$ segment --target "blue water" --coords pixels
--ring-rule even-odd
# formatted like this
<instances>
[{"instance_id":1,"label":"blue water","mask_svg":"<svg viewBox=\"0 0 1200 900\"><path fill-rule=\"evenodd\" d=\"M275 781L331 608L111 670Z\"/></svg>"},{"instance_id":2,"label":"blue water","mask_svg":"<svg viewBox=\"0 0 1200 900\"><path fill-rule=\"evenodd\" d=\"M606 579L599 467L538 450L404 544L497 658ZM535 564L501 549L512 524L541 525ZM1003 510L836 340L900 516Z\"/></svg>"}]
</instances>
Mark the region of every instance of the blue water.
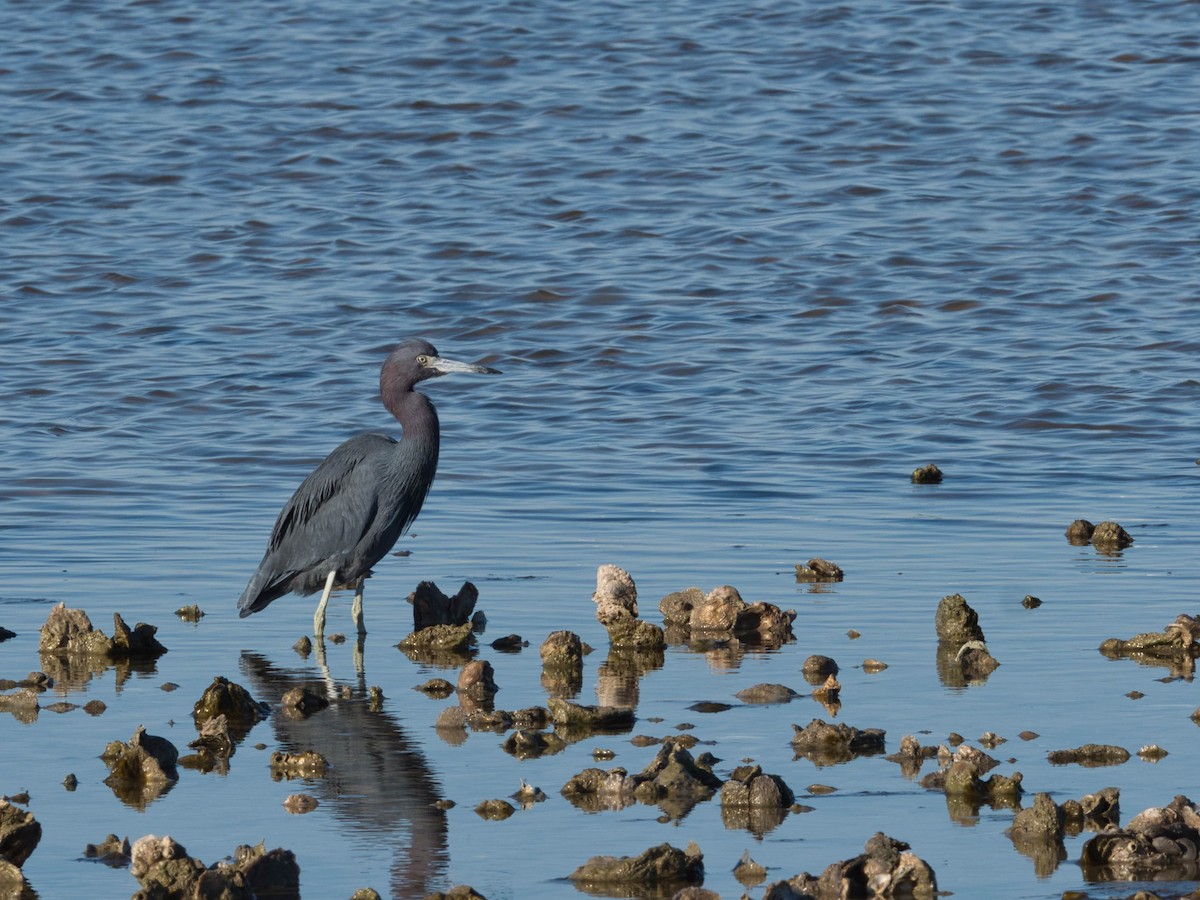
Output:
<instances>
[{"instance_id":1,"label":"blue water","mask_svg":"<svg viewBox=\"0 0 1200 900\"><path fill-rule=\"evenodd\" d=\"M102 717L44 711L31 725L0 714L0 794L28 789L43 841L24 868L38 896L125 897L132 876L79 861L106 834L171 834L207 864L244 842L294 849L305 896L416 895L469 882L489 898L572 895L561 878L588 857L695 840L706 854L707 886L727 897L743 891L729 871L748 847L773 881L848 858L878 829L911 844L959 896L1125 896L1132 885L1087 886L1074 861L1082 839L1068 839L1068 860L1038 875L1003 834L1013 813L984 807L976 821L950 816L941 794L928 793L880 757L820 770L791 756L791 724L827 714L809 699L712 715L686 709L769 680L806 692L799 667L812 652L841 664L842 722L887 729L889 748L991 730L1009 738L994 754L1060 801L1112 784L1122 787L1122 820L1181 793L1197 798L1195 727L1188 717L1200 702L1169 670L1100 657L1105 638L1159 629L1181 612L1196 613L1200 27L1193 4L65 3L0 6L0 624L19 636L0 645L0 678L40 669L36 635L54 603L84 608L106 632L116 612L155 625L170 651L151 673L64 685L52 698L109 705ZM659 824L655 806L582 814L558 795L607 746L637 772L655 749L628 744L628 734L520 763L500 750L500 736L438 737L433 702L410 687L454 671L413 663L393 647L412 627L405 595L424 578L450 589L469 578L490 621L481 654L494 668L507 710L545 702L536 648L551 630L572 629L597 648L586 664L582 703L605 690L607 640L589 601L599 563L618 563L637 579L645 616L669 590L729 585L796 610L796 641L775 652L707 655L677 647L636 685L640 735L691 723L726 775L744 756L781 776L800 794L814 782L838 788L760 839L724 827L715 800ZM414 532L377 568L366 597L365 685L381 685L385 714L369 714L360 700L313 718L259 724L221 775L191 772L143 813L112 795L97 755L141 724L185 749L192 705L215 674L274 701L284 685L321 676L290 645L309 628L312 602L288 597L249 621L234 610L280 506L320 457L359 430L398 430L377 401L377 368L389 346L422 335L448 356L496 365L500 379L443 379L430 386L444 428L441 473ZM936 677L932 612L943 595L961 591L1002 664L986 684L950 689ZM1049 767L1045 752L1092 741L1167 748L1112 770ZM335 761L337 776L323 782L275 783L265 759L273 748L316 743ZM1112 558L1063 539L1076 517L1119 520L1137 539ZM550 798L500 824L471 810L526 780ZM835 559L848 573L843 584L815 590L792 576L811 555ZM331 676L358 689L349 645L330 646ZM322 800L318 810L291 817L282 799L304 789ZM936 461L947 479L937 488L911 485L908 473ZM517 656L490 649L490 639L517 632L532 644ZM348 598L336 597L329 630L350 631ZM172 611L196 602L208 615L190 626ZM856 666L873 656L890 664L868 676Z\"/></svg>"}]
</instances>

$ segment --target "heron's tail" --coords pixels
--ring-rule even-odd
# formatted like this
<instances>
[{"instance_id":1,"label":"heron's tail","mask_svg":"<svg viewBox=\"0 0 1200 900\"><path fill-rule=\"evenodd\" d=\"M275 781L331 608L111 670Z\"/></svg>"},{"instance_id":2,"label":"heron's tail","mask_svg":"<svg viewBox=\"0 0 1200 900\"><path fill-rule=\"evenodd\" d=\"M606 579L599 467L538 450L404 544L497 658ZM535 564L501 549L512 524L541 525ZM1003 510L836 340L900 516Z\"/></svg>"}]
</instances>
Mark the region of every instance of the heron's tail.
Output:
<instances>
[{"instance_id":1,"label":"heron's tail","mask_svg":"<svg viewBox=\"0 0 1200 900\"><path fill-rule=\"evenodd\" d=\"M278 584L271 584L261 571L257 571L251 578L245 590L237 602L240 618L244 618L265 608L275 599L282 595L282 591L275 590Z\"/></svg>"}]
</instances>

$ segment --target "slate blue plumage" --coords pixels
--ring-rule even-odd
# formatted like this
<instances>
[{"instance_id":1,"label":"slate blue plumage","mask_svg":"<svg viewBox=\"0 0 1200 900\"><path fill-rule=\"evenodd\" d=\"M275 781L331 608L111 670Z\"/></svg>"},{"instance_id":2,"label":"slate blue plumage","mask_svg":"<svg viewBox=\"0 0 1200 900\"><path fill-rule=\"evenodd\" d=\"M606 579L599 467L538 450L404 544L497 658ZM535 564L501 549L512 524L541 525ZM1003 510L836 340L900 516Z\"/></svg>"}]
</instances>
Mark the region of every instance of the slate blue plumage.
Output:
<instances>
[{"instance_id":1,"label":"slate blue plumage","mask_svg":"<svg viewBox=\"0 0 1200 900\"><path fill-rule=\"evenodd\" d=\"M384 405L400 423L403 432L400 441L381 433L364 433L351 438L332 451L302 483L279 514L263 557L237 604L242 618L261 610L286 593L310 594L324 590L314 618L314 637L322 637L329 592L339 586L355 588L353 619L360 634L366 633L362 615L363 583L374 565L389 552L420 511L436 473L440 439L438 415L430 399L413 388L422 381L457 372L499 374L496 369L440 358L431 343L417 339L402 343L387 356L380 373L380 393Z\"/></svg>"}]
</instances>

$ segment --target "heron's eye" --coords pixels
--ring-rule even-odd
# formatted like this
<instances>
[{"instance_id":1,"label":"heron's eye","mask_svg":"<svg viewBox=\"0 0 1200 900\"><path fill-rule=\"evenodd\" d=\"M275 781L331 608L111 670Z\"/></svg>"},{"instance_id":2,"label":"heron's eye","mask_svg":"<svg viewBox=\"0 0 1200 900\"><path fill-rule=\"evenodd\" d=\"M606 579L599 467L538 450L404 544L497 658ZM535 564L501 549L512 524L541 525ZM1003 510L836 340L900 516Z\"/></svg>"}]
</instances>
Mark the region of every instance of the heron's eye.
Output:
<instances>
[{"instance_id":1,"label":"heron's eye","mask_svg":"<svg viewBox=\"0 0 1200 900\"><path fill-rule=\"evenodd\" d=\"M417 363L422 366L426 366L429 361L429 357L425 355L418 355L416 358Z\"/></svg>"}]
</instances>

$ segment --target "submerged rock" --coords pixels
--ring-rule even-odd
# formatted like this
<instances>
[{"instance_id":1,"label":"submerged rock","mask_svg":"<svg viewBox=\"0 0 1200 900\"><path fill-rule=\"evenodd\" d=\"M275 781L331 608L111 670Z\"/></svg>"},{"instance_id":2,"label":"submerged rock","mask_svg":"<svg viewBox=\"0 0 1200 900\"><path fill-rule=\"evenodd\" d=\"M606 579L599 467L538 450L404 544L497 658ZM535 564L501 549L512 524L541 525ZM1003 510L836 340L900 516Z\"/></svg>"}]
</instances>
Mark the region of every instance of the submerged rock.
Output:
<instances>
[{"instance_id":1,"label":"submerged rock","mask_svg":"<svg viewBox=\"0 0 1200 900\"><path fill-rule=\"evenodd\" d=\"M31 812L19 808L6 799L0 798L0 860L6 861L18 869L22 866L36 848L42 836L42 828Z\"/></svg>"},{"instance_id":2,"label":"submerged rock","mask_svg":"<svg viewBox=\"0 0 1200 900\"><path fill-rule=\"evenodd\" d=\"M804 582L841 582L844 578L844 573L841 567L835 563L817 557L808 560L807 564L803 565L797 564L795 568L797 581Z\"/></svg>"},{"instance_id":3,"label":"submerged rock","mask_svg":"<svg viewBox=\"0 0 1200 900\"><path fill-rule=\"evenodd\" d=\"M205 614L196 604L191 604L180 608L175 611L176 616L185 621L194 623L198 623Z\"/></svg>"},{"instance_id":4,"label":"submerged rock","mask_svg":"<svg viewBox=\"0 0 1200 900\"><path fill-rule=\"evenodd\" d=\"M550 633L541 646L540 653L543 667L552 669L563 668L573 670L582 666L585 651L583 642L577 634L566 630L558 630Z\"/></svg>"},{"instance_id":5,"label":"submerged rock","mask_svg":"<svg viewBox=\"0 0 1200 900\"><path fill-rule=\"evenodd\" d=\"M178 759L179 765L207 772L216 770L224 773L228 771L228 761L235 752L236 745L230 733L227 720L223 714L209 719L202 724L198 738L188 744L198 752Z\"/></svg>"},{"instance_id":6,"label":"submerged rock","mask_svg":"<svg viewBox=\"0 0 1200 900\"><path fill-rule=\"evenodd\" d=\"M935 464L931 463L913 470L911 474L911 481L915 484L936 484L941 483L943 476L942 470Z\"/></svg>"},{"instance_id":7,"label":"submerged rock","mask_svg":"<svg viewBox=\"0 0 1200 900\"><path fill-rule=\"evenodd\" d=\"M142 809L169 789L178 779L178 751L170 741L164 738L147 734L143 726L138 726L129 742L113 741L108 744L100 758L110 768L110 774L104 781L123 802L138 809Z\"/></svg>"},{"instance_id":8,"label":"submerged rock","mask_svg":"<svg viewBox=\"0 0 1200 900\"><path fill-rule=\"evenodd\" d=\"M665 843L648 849L636 857L595 856L590 859L571 873L567 878L579 884L643 884L698 883L703 881L704 870L702 853L693 842L684 851Z\"/></svg>"},{"instance_id":9,"label":"submerged rock","mask_svg":"<svg viewBox=\"0 0 1200 900\"><path fill-rule=\"evenodd\" d=\"M327 771L328 762L322 754L311 750L296 753L277 751L272 754L270 760L271 777L276 781L283 779L324 777Z\"/></svg>"},{"instance_id":10,"label":"submerged rock","mask_svg":"<svg viewBox=\"0 0 1200 900\"><path fill-rule=\"evenodd\" d=\"M870 755L885 750L885 731L875 728L861 730L843 723L830 724L820 719L814 719L805 727L793 724L795 732L791 742L797 755L806 757L819 766L848 761L858 755Z\"/></svg>"},{"instance_id":11,"label":"submerged rock","mask_svg":"<svg viewBox=\"0 0 1200 900\"><path fill-rule=\"evenodd\" d=\"M1200 874L1200 815L1191 800L1179 794L1165 807L1147 809L1132 819L1124 829L1109 829L1088 840L1082 849L1080 863L1087 880L1138 880L1175 881L1196 880Z\"/></svg>"},{"instance_id":12,"label":"submerged rock","mask_svg":"<svg viewBox=\"0 0 1200 900\"><path fill-rule=\"evenodd\" d=\"M146 835L132 845L131 872L143 888L134 896L138 898L174 898L219 897L235 900L261 895L290 900L299 898L299 867L291 851L280 849L266 851L264 843L254 847L243 845L235 849L232 863L220 862L207 868L200 860L190 857L185 848L169 836Z\"/></svg>"},{"instance_id":13,"label":"submerged rock","mask_svg":"<svg viewBox=\"0 0 1200 900\"><path fill-rule=\"evenodd\" d=\"M287 690L280 699L280 707L289 714L301 717L306 717L329 706L330 702L323 692L319 694L303 684Z\"/></svg>"},{"instance_id":14,"label":"submerged rock","mask_svg":"<svg viewBox=\"0 0 1200 900\"><path fill-rule=\"evenodd\" d=\"M490 662L483 660L473 660L465 665L459 673L457 688L459 694L478 700L487 700L493 697L499 690L494 679L494 670Z\"/></svg>"},{"instance_id":15,"label":"submerged rock","mask_svg":"<svg viewBox=\"0 0 1200 900\"><path fill-rule=\"evenodd\" d=\"M674 624L684 626L690 625L693 610L705 601L705 593L699 587L690 587L684 590L671 593L663 597L659 604L659 610L668 624Z\"/></svg>"},{"instance_id":16,"label":"submerged rock","mask_svg":"<svg viewBox=\"0 0 1200 900\"><path fill-rule=\"evenodd\" d=\"M761 836L781 824L795 800L793 793L780 776L765 774L758 765L745 765L735 769L721 787L720 798L723 822L726 828L743 828Z\"/></svg>"},{"instance_id":17,"label":"submerged rock","mask_svg":"<svg viewBox=\"0 0 1200 900\"><path fill-rule=\"evenodd\" d=\"M415 655L421 657L425 654L454 653L465 651L474 641L472 626L470 622L458 625L443 624L429 626L415 631L407 636L397 645L399 649L411 656Z\"/></svg>"},{"instance_id":18,"label":"submerged rock","mask_svg":"<svg viewBox=\"0 0 1200 900\"><path fill-rule=\"evenodd\" d=\"M1140 662L1171 665L1182 677L1190 678L1194 670L1195 659L1200 656L1200 619L1186 614L1180 614L1160 632L1154 632L1137 634L1128 639L1110 638L1102 642L1098 650L1109 659L1132 658Z\"/></svg>"},{"instance_id":19,"label":"submerged rock","mask_svg":"<svg viewBox=\"0 0 1200 900\"><path fill-rule=\"evenodd\" d=\"M478 589L470 582L465 582L454 597L447 597L432 581L422 581L408 597L408 602L413 605L414 633L429 627L437 625L460 626L469 624L478 599Z\"/></svg>"},{"instance_id":20,"label":"submerged rock","mask_svg":"<svg viewBox=\"0 0 1200 900\"><path fill-rule=\"evenodd\" d=\"M552 719L556 726L562 726L583 731L598 731L609 732L626 730L632 727L636 720L635 711L631 708L603 706L586 706L555 698L548 698L548 705Z\"/></svg>"},{"instance_id":21,"label":"submerged rock","mask_svg":"<svg viewBox=\"0 0 1200 900\"><path fill-rule=\"evenodd\" d=\"M1073 521L1067 528L1065 533L1067 541L1073 545L1082 546L1090 543L1096 526L1088 520L1080 518Z\"/></svg>"},{"instance_id":22,"label":"submerged rock","mask_svg":"<svg viewBox=\"0 0 1200 900\"><path fill-rule=\"evenodd\" d=\"M1121 526L1117 523L1112 521L1105 521L1096 526L1091 536L1091 542L1098 550L1105 551L1121 550L1135 542L1131 535Z\"/></svg>"},{"instance_id":23,"label":"submerged rock","mask_svg":"<svg viewBox=\"0 0 1200 900\"><path fill-rule=\"evenodd\" d=\"M114 868L122 868L129 865L131 861L131 847L128 837L119 838L114 834L108 834L103 841L98 844L86 844L84 851L84 858L92 859Z\"/></svg>"},{"instance_id":24,"label":"submerged rock","mask_svg":"<svg viewBox=\"0 0 1200 900\"><path fill-rule=\"evenodd\" d=\"M983 631L979 624L978 615L962 595L958 593L941 598L935 614L935 628L938 639L957 648L973 641L983 642L985 639Z\"/></svg>"},{"instance_id":25,"label":"submerged rock","mask_svg":"<svg viewBox=\"0 0 1200 900\"><path fill-rule=\"evenodd\" d=\"M1050 751L1047 756L1048 761L1054 765L1078 764L1087 767L1097 767L1122 764L1130 758L1130 752L1116 745L1088 744L1076 748L1061 750Z\"/></svg>"},{"instance_id":26,"label":"submerged rock","mask_svg":"<svg viewBox=\"0 0 1200 900\"><path fill-rule=\"evenodd\" d=\"M927 863L911 852L908 844L877 831L866 843L864 853L854 858L830 864L819 877L806 873L767 886L762 900L847 900L851 898L872 898L876 900L911 897L920 900L932 900L938 893L935 873Z\"/></svg>"},{"instance_id":27,"label":"submerged rock","mask_svg":"<svg viewBox=\"0 0 1200 900\"><path fill-rule=\"evenodd\" d=\"M787 686L781 684L759 683L736 693L735 697L744 703L751 704L767 704L786 703L801 695Z\"/></svg>"},{"instance_id":28,"label":"submerged rock","mask_svg":"<svg viewBox=\"0 0 1200 900\"><path fill-rule=\"evenodd\" d=\"M118 613L114 613L114 634L111 639L101 631L95 629L85 611L68 609L64 603L59 603L51 611L40 632L39 649L40 653L95 656L111 659L154 660L168 651L155 637L157 627L138 622L131 630Z\"/></svg>"},{"instance_id":29,"label":"submerged rock","mask_svg":"<svg viewBox=\"0 0 1200 900\"><path fill-rule=\"evenodd\" d=\"M211 684L193 706L193 718L198 730L202 729L204 723L210 719L221 715L225 716L235 740L240 741L256 723L267 717L269 710L267 704L255 701L245 688L221 676L216 676Z\"/></svg>"},{"instance_id":30,"label":"submerged rock","mask_svg":"<svg viewBox=\"0 0 1200 900\"><path fill-rule=\"evenodd\" d=\"M485 819L493 821L502 821L512 816L516 811L515 807L506 800L500 799L482 801L475 809L476 814Z\"/></svg>"}]
</instances>

